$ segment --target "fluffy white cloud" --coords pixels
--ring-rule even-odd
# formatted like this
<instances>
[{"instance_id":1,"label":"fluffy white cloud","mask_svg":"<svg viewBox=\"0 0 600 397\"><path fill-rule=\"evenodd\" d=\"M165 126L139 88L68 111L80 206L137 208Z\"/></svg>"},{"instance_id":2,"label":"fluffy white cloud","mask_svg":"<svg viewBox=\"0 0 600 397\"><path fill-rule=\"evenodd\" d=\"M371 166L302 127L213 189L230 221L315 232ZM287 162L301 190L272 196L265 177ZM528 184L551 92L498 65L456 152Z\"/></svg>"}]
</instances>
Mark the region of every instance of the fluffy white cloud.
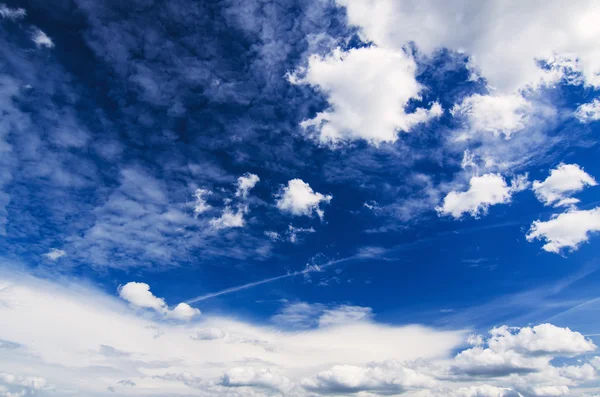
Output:
<instances>
[{"instance_id":1,"label":"fluffy white cloud","mask_svg":"<svg viewBox=\"0 0 600 397\"><path fill-rule=\"evenodd\" d=\"M523 183L522 179L516 178L515 188L509 186L504 178L499 174L491 173L480 176L473 176L470 180L469 185L469 189L461 192L457 191L452 191L447 194L443 200L442 205L436 208L439 214L444 215L449 215L457 219L461 218L466 212L475 218L482 214L486 214L491 205L510 203L512 193L521 189Z\"/></svg>"},{"instance_id":2,"label":"fluffy white cloud","mask_svg":"<svg viewBox=\"0 0 600 397\"><path fill-rule=\"evenodd\" d=\"M293 179L288 182L287 186L284 186L279 194L276 204L277 208L282 211L287 212L297 216L303 215L310 216L315 213L322 219L324 215L324 211L320 207L320 203L329 203L333 197L330 195L324 195L318 192L314 192L309 184L300 179Z\"/></svg>"},{"instance_id":3,"label":"fluffy white cloud","mask_svg":"<svg viewBox=\"0 0 600 397\"><path fill-rule=\"evenodd\" d=\"M42 255L52 261L56 261L62 257L66 256L66 252L64 250L53 248L52 248L46 253Z\"/></svg>"},{"instance_id":4,"label":"fluffy white cloud","mask_svg":"<svg viewBox=\"0 0 600 397\"><path fill-rule=\"evenodd\" d=\"M246 199L249 192L261 179L255 174L250 173L246 173L238 178L237 183L236 197L241 197Z\"/></svg>"},{"instance_id":5,"label":"fluffy white cloud","mask_svg":"<svg viewBox=\"0 0 600 397\"><path fill-rule=\"evenodd\" d=\"M545 81L555 81L560 75L559 71L540 68L538 60L554 61L558 59L563 66L580 68L588 84L600 86L600 49L595 44L600 38L600 28L596 22L600 16L600 4L592 0L580 0L569 3L569 8L560 0L545 1L544 8L535 3L525 2L515 4L501 0L496 0L475 4L460 0L453 0L442 2L427 0L416 5L408 0L335 0L338 4L346 7L349 22L359 27L362 36L380 47L392 49L400 49L412 40L420 50L429 55L438 48L445 48L466 53L470 58L473 69L486 79L498 92L510 94L523 87ZM562 21L558 26L556 20Z\"/></svg>"},{"instance_id":6,"label":"fluffy white cloud","mask_svg":"<svg viewBox=\"0 0 600 397\"><path fill-rule=\"evenodd\" d=\"M46 33L41 30L36 28L33 31L31 38L38 48L43 47L49 48L53 48L55 46L53 41L46 34Z\"/></svg>"},{"instance_id":7,"label":"fluffy white cloud","mask_svg":"<svg viewBox=\"0 0 600 397\"><path fill-rule=\"evenodd\" d=\"M218 230L221 229L241 227L245 225L244 215L247 211L247 207L243 206L240 207L234 212L228 205L222 212L220 217L211 219L210 223L213 228Z\"/></svg>"},{"instance_id":8,"label":"fluffy white cloud","mask_svg":"<svg viewBox=\"0 0 600 397\"><path fill-rule=\"evenodd\" d=\"M169 318L180 320L188 320L200 314L200 310L193 308L186 303L180 303L173 309L170 311L164 299L155 296L150 290L150 286L146 283L134 282L130 282L118 288L118 293L121 298L129 302L132 307L141 308L148 308L160 313Z\"/></svg>"},{"instance_id":9,"label":"fluffy white cloud","mask_svg":"<svg viewBox=\"0 0 600 397\"><path fill-rule=\"evenodd\" d=\"M593 177L588 174L577 164L566 164L560 163L558 167L550 171L550 175L543 181L534 181L532 188L537 198L546 205L553 205L554 207L567 206L580 202L579 200L569 196L582 190L587 186L594 186L598 184Z\"/></svg>"},{"instance_id":10,"label":"fluffy white cloud","mask_svg":"<svg viewBox=\"0 0 600 397\"><path fill-rule=\"evenodd\" d=\"M455 390L446 391L435 396L444 397L448 396L453 397L519 397L519 394L509 388L505 388L488 385L484 383L484 385L464 387L461 387Z\"/></svg>"},{"instance_id":11,"label":"fluffy white cloud","mask_svg":"<svg viewBox=\"0 0 600 397\"><path fill-rule=\"evenodd\" d=\"M545 240L546 244L542 248L546 251L555 253L559 253L565 248L576 250L580 245L588 240L591 233L600 231L600 206L590 210L580 210L572 209L557 215L553 215L551 219L547 221L534 220L526 237L530 242L536 239Z\"/></svg>"},{"instance_id":12,"label":"fluffy white cloud","mask_svg":"<svg viewBox=\"0 0 600 397\"><path fill-rule=\"evenodd\" d=\"M17 344L19 348L3 350L0 356L0 372L10 372L18 376L43 376L55 395L111 396L107 388L112 387L118 395L156 396L185 395L204 397L230 396L311 395L308 391L298 390L303 380L339 363L369 369L368 362L427 360L447 357L461 342L463 332L439 331L419 326L393 326L367 321L347 323L334 328L320 327L302 332L290 332L219 316L207 316L200 322L182 325L138 315L129 309L123 301L81 283L74 283L63 280L60 284L19 274L6 275L4 268L0 276L0 301L19 304L0 304L0 317L12 327L0 327L0 339ZM419 377L411 378L411 372L403 370L399 368L380 369L402 380L404 386L419 384ZM143 293L138 304L162 307L161 303ZM127 379L136 384L134 388L117 382ZM376 366L367 371L367 377L377 374ZM287 383L284 378L290 381L290 394L285 393ZM207 339L206 334L219 335Z\"/></svg>"},{"instance_id":13,"label":"fluffy white cloud","mask_svg":"<svg viewBox=\"0 0 600 397\"><path fill-rule=\"evenodd\" d=\"M18 376L11 373L4 372L0 372L0 397L21 397L36 394L36 391L39 391L45 388L47 383L43 377L29 376Z\"/></svg>"},{"instance_id":14,"label":"fluffy white cloud","mask_svg":"<svg viewBox=\"0 0 600 397\"><path fill-rule=\"evenodd\" d=\"M183 302L178 304L175 308L167 312L166 317L181 320L189 320L194 317L201 314L200 310L196 308L192 308L191 306Z\"/></svg>"},{"instance_id":15,"label":"fluffy white cloud","mask_svg":"<svg viewBox=\"0 0 600 397\"><path fill-rule=\"evenodd\" d=\"M386 394L398 394L412 388L428 388L433 386L437 383L433 378L416 370L394 361L370 364L369 366L337 365L328 370L323 371L314 376L303 381L303 386L308 389L320 393L340 395L365 391Z\"/></svg>"},{"instance_id":16,"label":"fluffy white cloud","mask_svg":"<svg viewBox=\"0 0 600 397\"><path fill-rule=\"evenodd\" d=\"M195 216L197 216L209 210L211 207L206 200L206 196L207 196L213 193L210 190L198 188L194 193L194 196L196 200L194 208L194 212Z\"/></svg>"},{"instance_id":17,"label":"fluffy white cloud","mask_svg":"<svg viewBox=\"0 0 600 397\"><path fill-rule=\"evenodd\" d=\"M454 117L462 117L466 120L470 129L477 132L491 133L495 136L502 136L508 140L512 134L525 128L532 106L529 102L520 95L511 94L507 95L482 95L476 94L467 98L460 104L455 105L451 112Z\"/></svg>"},{"instance_id":18,"label":"fluffy white cloud","mask_svg":"<svg viewBox=\"0 0 600 397\"><path fill-rule=\"evenodd\" d=\"M22 8L10 8L8 7L4 4L0 4L0 17L13 20L18 20L24 18L26 15L26 10Z\"/></svg>"},{"instance_id":19,"label":"fluffy white cloud","mask_svg":"<svg viewBox=\"0 0 600 397\"><path fill-rule=\"evenodd\" d=\"M582 123L588 123L600 120L600 100L594 99L593 101L585 104L580 105L575 112L575 117Z\"/></svg>"},{"instance_id":20,"label":"fluffy white cloud","mask_svg":"<svg viewBox=\"0 0 600 397\"><path fill-rule=\"evenodd\" d=\"M503 376L511 374L523 374L548 370L550 361L557 356L575 356L593 351L597 348L593 342L582 335L567 328L557 327L551 324L542 324L533 327L513 328L503 326L490 330L490 337L485 341L487 348L479 345L461 352L455 357L454 368L455 372L473 375ZM557 376L571 375L572 378L585 378L585 372L589 373L590 368L572 367L574 368L565 367L557 371Z\"/></svg>"},{"instance_id":21,"label":"fluffy white cloud","mask_svg":"<svg viewBox=\"0 0 600 397\"><path fill-rule=\"evenodd\" d=\"M397 140L399 131L410 131L413 126L443 114L439 103L434 103L430 109L419 108L412 113L406 113L405 108L410 99L418 99L422 88L415 78L416 64L413 58L402 49L394 50L372 46L344 51L338 48L325 57L312 55L309 59L307 68L292 75L290 81L296 84L308 84L323 93L331 108L317 114L313 119L303 121L301 126L311 133L322 143L334 144L338 142L363 139L375 145L385 142L393 142Z\"/></svg>"}]
</instances>

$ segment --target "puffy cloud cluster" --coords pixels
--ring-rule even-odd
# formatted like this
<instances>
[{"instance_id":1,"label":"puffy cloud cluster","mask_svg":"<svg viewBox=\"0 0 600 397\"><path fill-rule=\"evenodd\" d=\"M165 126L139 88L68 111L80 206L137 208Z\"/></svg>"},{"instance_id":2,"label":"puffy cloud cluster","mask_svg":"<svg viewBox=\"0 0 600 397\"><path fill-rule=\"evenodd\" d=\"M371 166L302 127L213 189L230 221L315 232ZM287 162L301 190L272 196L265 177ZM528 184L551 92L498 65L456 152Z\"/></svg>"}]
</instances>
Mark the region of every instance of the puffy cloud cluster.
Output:
<instances>
[{"instance_id":1,"label":"puffy cloud cluster","mask_svg":"<svg viewBox=\"0 0 600 397\"><path fill-rule=\"evenodd\" d=\"M465 214L469 214L474 217L478 217L486 214L490 206L500 204L510 203L513 192L523 190L524 181L522 177L516 178L511 186L508 185L504 177L499 174L491 173L480 176L472 176L469 182L469 189L465 191L450 191L444 198L441 206L436 208L439 214L444 215L449 215L457 219L461 218Z\"/></svg>"},{"instance_id":2,"label":"puffy cloud cluster","mask_svg":"<svg viewBox=\"0 0 600 397\"><path fill-rule=\"evenodd\" d=\"M326 56L312 55L305 70L299 71L290 76L290 81L296 84L308 84L316 89L326 97L330 108L317 114L313 119L303 121L301 126L313 134L321 143L334 144L341 142L363 139L375 145L385 142L393 142L397 140L399 131L409 132L415 125L442 115L442 107L437 103L432 104L430 109L420 108L409 114L405 109L410 99L419 99L422 86L415 80L416 64L412 56L406 51L372 47L356 48L345 51L338 48Z\"/></svg>"},{"instance_id":3,"label":"puffy cloud cluster","mask_svg":"<svg viewBox=\"0 0 600 397\"><path fill-rule=\"evenodd\" d=\"M315 212L322 220L324 216L324 210L320 208L321 203L329 203L334 196L326 195L314 191L309 184L300 179L293 179L288 181L287 186L284 186L278 196L276 203L277 208L284 212L297 216L312 216Z\"/></svg>"},{"instance_id":4,"label":"puffy cloud cluster","mask_svg":"<svg viewBox=\"0 0 600 397\"><path fill-rule=\"evenodd\" d=\"M200 310L192 307L183 302L176 305L173 309L169 309L164 299L157 297L151 292L149 284L138 282L130 282L118 288L119 296L130 303L131 306L137 308L149 308L163 315L167 318L179 320L189 320L200 314Z\"/></svg>"},{"instance_id":5,"label":"puffy cloud cluster","mask_svg":"<svg viewBox=\"0 0 600 397\"><path fill-rule=\"evenodd\" d=\"M559 253L564 249L576 250L582 244L588 240L591 234L600 231L600 206L589 210L584 210L570 209L563 213L553 215L550 220L546 221L537 220L533 222L529 231L526 236L528 241L532 241L538 239L546 241L542 248L546 251L555 253Z\"/></svg>"},{"instance_id":6,"label":"puffy cloud cluster","mask_svg":"<svg viewBox=\"0 0 600 397\"><path fill-rule=\"evenodd\" d=\"M537 198L546 205L553 205L554 207L569 206L578 203L578 199L571 197L571 195L582 190L587 186L595 186L598 184L593 177L588 174L577 164L566 164L562 163L550 171L550 175L543 181L534 181L532 188Z\"/></svg>"},{"instance_id":7,"label":"puffy cloud cluster","mask_svg":"<svg viewBox=\"0 0 600 397\"><path fill-rule=\"evenodd\" d=\"M582 123L588 123L600 120L600 100L596 99L588 103L583 104L578 107L575 112L575 117Z\"/></svg>"},{"instance_id":8,"label":"puffy cloud cluster","mask_svg":"<svg viewBox=\"0 0 600 397\"><path fill-rule=\"evenodd\" d=\"M279 327L257 325L231 318L208 316L201 321L183 325L134 314L120 301L88 286L58 284L24 275L3 276L0 282L1 298L20 305L0 305L0 316L16 326L0 328L0 340L10 341L16 347L3 350L0 360L0 373L12 367L11 375L0 375L0 396L7 397L28 387L28 393L50 389L63 394L68 390L87 395L109 395L113 392L123 395L153 396L168 394L210 396L273 396L282 395L298 397L336 395L393 395L405 392L431 396L474 397L530 397L562 395L596 380L597 360L584 357L597 347L578 332L548 324L521 328L499 327L491 330L489 337L471 335L472 346L451 357L466 338L466 333L439 330L417 326L392 326L376 322L369 307L313 305L305 304L294 309L296 323L302 316L311 318L310 327L300 332ZM166 306L164 300L153 295L145 285L137 283L119 291L135 307L144 307L164 313ZM560 357L576 359L576 364L554 365L554 360ZM292 311L281 311L288 315L287 320L292 319ZM59 325L67 321L71 326L66 328Z\"/></svg>"}]
</instances>

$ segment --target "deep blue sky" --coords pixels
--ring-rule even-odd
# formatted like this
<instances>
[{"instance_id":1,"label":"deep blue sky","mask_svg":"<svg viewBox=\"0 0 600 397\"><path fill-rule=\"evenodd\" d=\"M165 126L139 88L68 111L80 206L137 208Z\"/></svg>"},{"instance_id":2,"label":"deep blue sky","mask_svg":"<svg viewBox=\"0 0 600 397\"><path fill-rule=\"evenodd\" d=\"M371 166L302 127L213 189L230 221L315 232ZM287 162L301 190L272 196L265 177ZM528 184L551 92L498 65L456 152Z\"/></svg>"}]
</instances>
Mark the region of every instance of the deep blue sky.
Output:
<instances>
[{"instance_id":1,"label":"deep blue sky","mask_svg":"<svg viewBox=\"0 0 600 397\"><path fill-rule=\"evenodd\" d=\"M580 201L563 207L543 202L531 182L544 180L563 164L575 165L591 178L599 178L600 103L594 120L577 117L581 104L593 104L600 91L590 78L586 46L574 41L573 50L580 64L537 58L539 70L556 71L560 76L545 84L533 80L513 86L485 62L489 53L481 45L461 45L461 35L453 48L446 41L394 36L397 44L370 32L368 24L342 6L352 1L189 1L30 0L5 2L8 10L24 9L26 16L4 15L0 23L0 231L0 252L7 269L19 269L48 281L75 279L114 297L127 282L145 283L170 305L241 286L237 289L192 303L205 316L225 316L289 331L299 324L278 322L277 316L299 302L320 307L355 306L370 308L377 322L394 326L420 324L440 330L470 330L478 333L503 324L520 327L548 322L580 332L599 342L598 304L600 226L591 213L600 203L600 188L592 183L562 194ZM389 54L374 51L394 51L393 62L414 62L404 87L415 81L421 87L396 108L401 117L440 104L442 113L392 131L394 139L384 139L374 104L398 94L393 70L382 69ZM553 253L542 248L551 238L528 239L534 221L587 210L584 238ZM487 204L477 201L457 217L444 210L444 198L468 190L470 181L491 174L505 182L508 197ZM338 139L327 141L321 128L302 128L301 123L327 112L343 114L336 95L352 100ZM290 180L299 179L330 200L292 210L280 203ZM250 173L261 178L245 197L235 195L239 178ZM243 218L243 224L220 228L213 222L228 209ZM350 69L352 56L369 52L374 69ZM478 107L470 98L506 98L511 105ZM211 209L195 215L197 188L211 192L204 196ZM316 67L342 59L340 68L328 76ZM287 274L291 276L245 288L246 284ZM526 174L526 188L516 189L512 180ZM492 53L501 62L513 62L514 55ZM390 82L371 92L364 85L377 87L378 77ZM35 41L41 31L51 42ZM474 155L473 164L464 164L469 154ZM354 116L365 123L350 124ZM552 19L539 11L543 21Z\"/></svg>"}]
</instances>

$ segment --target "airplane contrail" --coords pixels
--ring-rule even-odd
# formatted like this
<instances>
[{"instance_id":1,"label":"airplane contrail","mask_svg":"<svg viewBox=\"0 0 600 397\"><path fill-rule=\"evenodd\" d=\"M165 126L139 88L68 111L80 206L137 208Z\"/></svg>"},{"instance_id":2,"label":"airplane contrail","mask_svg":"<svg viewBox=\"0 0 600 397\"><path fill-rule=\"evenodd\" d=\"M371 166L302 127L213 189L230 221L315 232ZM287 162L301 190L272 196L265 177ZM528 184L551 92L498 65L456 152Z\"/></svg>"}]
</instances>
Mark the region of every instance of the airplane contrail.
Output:
<instances>
[{"instance_id":1,"label":"airplane contrail","mask_svg":"<svg viewBox=\"0 0 600 397\"><path fill-rule=\"evenodd\" d=\"M356 258L361 256L352 256L345 258L332 261L320 266L314 265L308 265L303 271L297 271L278 276L272 277L241 285L210 293L192 298L185 302L189 304L201 301L222 295L231 293L251 288L260 285L276 281L282 279L303 275L312 272L316 272L328 267Z\"/></svg>"}]
</instances>

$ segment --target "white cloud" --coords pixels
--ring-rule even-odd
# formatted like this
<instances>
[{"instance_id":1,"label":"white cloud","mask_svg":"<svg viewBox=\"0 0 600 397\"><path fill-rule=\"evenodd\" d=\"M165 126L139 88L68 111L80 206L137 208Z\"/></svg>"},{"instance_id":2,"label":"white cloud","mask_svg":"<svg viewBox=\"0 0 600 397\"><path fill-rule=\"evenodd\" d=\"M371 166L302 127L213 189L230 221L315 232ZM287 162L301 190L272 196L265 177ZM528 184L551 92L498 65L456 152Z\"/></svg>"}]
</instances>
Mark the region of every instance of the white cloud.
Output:
<instances>
[{"instance_id":1,"label":"white cloud","mask_svg":"<svg viewBox=\"0 0 600 397\"><path fill-rule=\"evenodd\" d=\"M67 255L65 251L60 249L52 248L46 253L42 255L52 261L55 261Z\"/></svg>"},{"instance_id":2,"label":"white cloud","mask_svg":"<svg viewBox=\"0 0 600 397\"><path fill-rule=\"evenodd\" d=\"M576 110L574 114L577 119L582 123L588 123L600 120L600 100L594 99L592 102L586 103L579 106Z\"/></svg>"},{"instance_id":3,"label":"white cloud","mask_svg":"<svg viewBox=\"0 0 600 397\"><path fill-rule=\"evenodd\" d=\"M510 139L512 134L525 128L529 117L528 113L532 110L532 105L520 95L516 94L504 95L482 95L476 94L467 98L460 104L455 105L451 112L454 117L461 117L467 120L469 128L476 132L481 132L488 133Z\"/></svg>"},{"instance_id":4,"label":"white cloud","mask_svg":"<svg viewBox=\"0 0 600 397\"><path fill-rule=\"evenodd\" d=\"M204 329L198 330L195 335L191 337L192 339L197 340L216 340L225 338L226 335L224 331L218 328L206 328Z\"/></svg>"},{"instance_id":5,"label":"white cloud","mask_svg":"<svg viewBox=\"0 0 600 397\"><path fill-rule=\"evenodd\" d=\"M557 215L553 215L551 219L545 222L538 220L533 222L529 231L525 238L530 242L536 239L545 240L546 244L542 248L546 251L555 253L559 253L564 249L576 250L580 245L588 240L591 233L600 231L600 206L590 210L580 210L572 209Z\"/></svg>"},{"instance_id":6,"label":"white cloud","mask_svg":"<svg viewBox=\"0 0 600 397\"><path fill-rule=\"evenodd\" d=\"M194 317L201 314L200 310L196 308L192 308L191 306L184 302L178 304L175 308L167 312L167 317L179 320L189 320Z\"/></svg>"},{"instance_id":7,"label":"white cloud","mask_svg":"<svg viewBox=\"0 0 600 397\"><path fill-rule=\"evenodd\" d=\"M121 395L155 396L174 395L224 396L267 396L281 394L288 378L290 390L298 390L303 380L339 363L364 368L367 362L403 361L420 359L427 360L447 357L460 343L464 333L452 331L440 331L420 326L394 326L368 321L346 323L334 328L328 327L292 332L216 315L207 316L200 322L182 325L137 315L122 301L86 284L64 281L60 284L19 274L7 275L5 268L0 275L0 300L19 304L0 305L0 317L12 327L0 327L0 339L20 344L22 348L5 350L0 355L0 372L11 372L18 376L43 376L55 395L80 395L93 396L110 395L106 388L113 387ZM162 308L162 304L142 292L139 304ZM411 375L399 368L389 368L406 384ZM124 387L117 382L127 378L136 384L135 388ZM104 354L111 349L99 349L100 345L112 347L119 354ZM192 339L199 334L203 335L200 341ZM297 396L306 396L309 392L303 391ZM204 330L219 329L223 333ZM376 374L377 370L373 369L367 374ZM218 337L205 337L217 333ZM156 329L162 332L157 338Z\"/></svg>"},{"instance_id":8,"label":"white cloud","mask_svg":"<svg viewBox=\"0 0 600 397\"><path fill-rule=\"evenodd\" d=\"M306 183L300 179L293 179L288 181L288 185L283 187L278 197L276 204L277 208L282 211L291 213L292 215L301 216L299 215L311 216L314 212L322 219L324 215L324 211L320 207L320 203L329 203L333 197L330 195L326 195L316 192Z\"/></svg>"},{"instance_id":9,"label":"white cloud","mask_svg":"<svg viewBox=\"0 0 600 397\"><path fill-rule=\"evenodd\" d=\"M331 369L320 372L316 376L303 380L303 386L308 389L319 393L339 395L364 391L386 394L399 394L411 388L428 388L433 386L437 383L432 377L393 361L379 363L374 363L367 366L341 365L335 365Z\"/></svg>"},{"instance_id":10,"label":"white cloud","mask_svg":"<svg viewBox=\"0 0 600 397\"><path fill-rule=\"evenodd\" d=\"M413 126L442 115L442 107L436 103L429 109L418 108L414 113L406 113L404 109L410 99L418 99L422 88L415 78L416 64L413 58L402 49L392 50L372 46L344 51L338 48L327 56L312 55L309 59L307 68L291 76L290 81L296 84L308 84L317 89L327 98L330 108L317 114L313 119L302 121L301 126L315 136L321 143L334 144L344 141L363 139L375 145L385 142L393 142L397 140L399 131L410 131Z\"/></svg>"},{"instance_id":11,"label":"white cloud","mask_svg":"<svg viewBox=\"0 0 600 397\"><path fill-rule=\"evenodd\" d=\"M33 376L18 376L11 373L4 372L0 372L0 397L21 397L29 395L34 395L38 391L43 390L46 386L47 382L43 377Z\"/></svg>"},{"instance_id":12,"label":"white cloud","mask_svg":"<svg viewBox=\"0 0 600 397\"><path fill-rule=\"evenodd\" d=\"M200 310L193 308L186 303L179 303L174 309L170 310L163 298L156 297L150 290L149 284L138 282L130 282L118 288L118 293L121 298L129 302L132 307L141 308L147 308L152 309L168 318L179 320L188 320L200 314Z\"/></svg>"},{"instance_id":13,"label":"white cloud","mask_svg":"<svg viewBox=\"0 0 600 397\"><path fill-rule=\"evenodd\" d=\"M37 28L35 28L32 33L31 40L35 43L38 48L41 47L52 48L55 46L52 40L46 34L46 33L41 30Z\"/></svg>"},{"instance_id":14,"label":"white cloud","mask_svg":"<svg viewBox=\"0 0 600 397\"><path fill-rule=\"evenodd\" d=\"M487 80L498 92L511 94L525 86L556 80L560 75L559 71L540 68L536 60L558 60L561 66L581 68L587 84L600 85L600 49L595 44L600 38L600 28L596 22L600 17L600 3L583 0L570 3L566 8L562 0L551 0L544 3L544 8L529 2L522 2L517 5L501 0L490 1L476 5L460 0L452 0L441 3L431 0L420 2L418 6L408 0L337 0L338 4L346 7L349 22L359 27L362 36L380 47L399 50L412 40L424 54L432 54L436 49L445 48L469 54L472 68ZM562 21L558 26L556 20Z\"/></svg>"},{"instance_id":15,"label":"white cloud","mask_svg":"<svg viewBox=\"0 0 600 397\"><path fill-rule=\"evenodd\" d=\"M362 321L366 321L371 320L373 316L373 312L371 308L367 307L345 305L341 305L334 308L325 310L318 320L319 327L336 326Z\"/></svg>"},{"instance_id":16,"label":"white cloud","mask_svg":"<svg viewBox=\"0 0 600 397\"><path fill-rule=\"evenodd\" d=\"M442 205L436 208L439 214L444 215L449 215L457 219L461 218L465 212L476 218L482 214L486 214L491 205L502 204L510 202L513 191L504 178L499 174L485 174L481 176L473 176L470 180L468 190L460 192L456 191L449 192L444 199Z\"/></svg>"},{"instance_id":17,"label":"white cloud","mask_svg":"<svg viewBox=\"0 0 600 397\"><path fill-rule=\"evenodd\" d=\"M552 204L554 207L567 206L580 202L578 200L569 196L582 190L587 186L594 186L598 184L593 177L588 174L577 164L567 164L561 163L554 169L550 171L550 175L543 181L533 181L533 190L537 198L547 206Z\"/></svg>"},{"instance_id":18,"label":"white cloud","mask_svg":"<svg viewBox=\"0 0 600 397\"><path fill-rule=\"evenodd\" d=\"M239 208L234 212L229 206L226 206L222 213L220 217L211 219L210 223L213 228L218 230L221 229L243 227L245 224L244 215L247 211L247 207L243 206Z\"/></svg>"},{"instance_id":19,"label":"white cloud","mask_svg":"<svg viewBox=\"0 0 600 397\"><path fill-rule=\"evenodd\" d=\"M490 330L490 337L485 341L487 348L481 345L462 351L455 357L454 366L454 372L474 375L501 376L512 374L524 374L548 370L550 361L557 356L575 356L593 351L597 348L593 342L582 335L567 328L557 327L551 324L542 324L533 327L513 328L503 326ZM556 376L570 375L575 378L585 376L581 374L582 367L558 369ZM585 367L583 371L589 372L589 368Z\"/></svg>"},{"instance_id":20,"label":"white cloud","mask_svg":"<svg viewBox=\"0 0 600 397\"><path fill-rule=\"evenodd\" d=\"M199 188L194 192L194 196L196 200L196 202L194 207L194 211L195 217L209 210L211 207L206 200L206 196L213 194L211 191L206 189Z\"/></svg>"},{"instance_id":21,"label":"white cloud","mask_svg":"<svg viewBox=\"0 0 600 397\"><path fill-rule=\"evenodd\" d=\"M238 178L237 183L236 197L241 197L244 199L246 199L249 192L261 179L256 175L251 173L247 173L242 176Z\"/></svg>"},{"instance_id":22,"label":"white cloud","mask_svg":"<svg viewBox=\"0 0 600 397\"><path fill-rule=\"evenodd\" d=\"M299 234L308 233L314 233L315 229L311 227L312 228L301 228L295 227L291 225L288 225L288 229L286 233L288 236L290 243L294 243L298 242L298 236Z\"/></svg>"},{"instance_id":23,"label":"white cloud","mask_svg":"<svg viewBox=\"0 0 600 397\"><path fill-rule=\"evenodd\" d=\"M0 4L0 17L8 19L15 20L23 19L26 15L26 10L22 8L10 8L8 7L4 4Z\"/></svg>"}]
</instances>

